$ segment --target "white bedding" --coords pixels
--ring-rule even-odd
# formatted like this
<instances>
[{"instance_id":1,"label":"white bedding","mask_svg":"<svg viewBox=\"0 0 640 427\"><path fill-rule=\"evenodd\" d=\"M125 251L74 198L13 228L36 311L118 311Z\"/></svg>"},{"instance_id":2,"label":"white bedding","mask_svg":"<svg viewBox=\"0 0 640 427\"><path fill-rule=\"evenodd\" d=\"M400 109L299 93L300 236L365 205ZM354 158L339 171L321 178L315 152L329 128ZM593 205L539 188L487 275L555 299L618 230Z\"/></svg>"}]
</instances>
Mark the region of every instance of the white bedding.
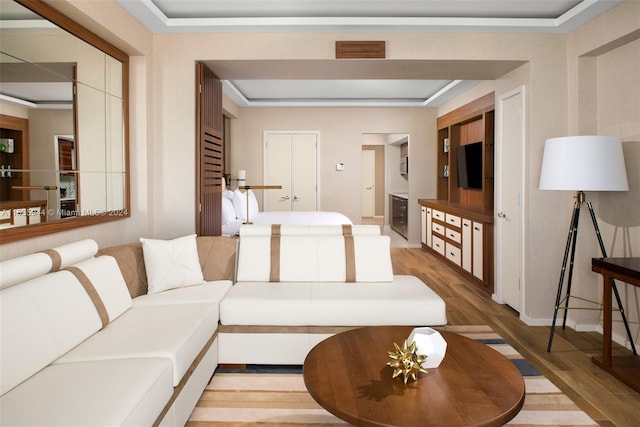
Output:
<instances>
[{"instance_id":1,"label":"white bedding","mask_svg":"<svg viewBox=\"0 0 640 427\"><path fill-rule=\"evenodd\" d=\"M264 225L269 224L306 225L339 224L352 224L348 217L338 212L316 211L263 211L249 217L251 223ZM235 235L244 221L240 219L222 225L222 235Z\"/></svg>"}]
</instances>

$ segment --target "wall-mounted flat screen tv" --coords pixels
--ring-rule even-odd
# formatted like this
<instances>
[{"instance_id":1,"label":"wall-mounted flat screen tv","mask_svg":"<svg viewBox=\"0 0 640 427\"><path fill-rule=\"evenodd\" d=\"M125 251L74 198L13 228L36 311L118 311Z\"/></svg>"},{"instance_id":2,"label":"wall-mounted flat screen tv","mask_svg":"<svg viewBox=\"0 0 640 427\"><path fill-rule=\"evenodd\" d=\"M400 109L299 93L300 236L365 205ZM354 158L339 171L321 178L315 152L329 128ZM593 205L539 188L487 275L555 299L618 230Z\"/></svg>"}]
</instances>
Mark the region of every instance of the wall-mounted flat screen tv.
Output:
<instances>
[{"instance_id":1,"label":"wall-mounted flat screen tv","mask_svg":"<svg viewBox=\"0 0 640 427\"><path fill-rule=\"evenodd\" d=\"M482 189L482 183L483 179L482 174L482 165L483 167L482 155L483 149L482 142L469 143L471 144L462 145L457 148L457 159L458 163L457 167L458 175L458 186L467 189Z\"/></svg>"}]
</instances>

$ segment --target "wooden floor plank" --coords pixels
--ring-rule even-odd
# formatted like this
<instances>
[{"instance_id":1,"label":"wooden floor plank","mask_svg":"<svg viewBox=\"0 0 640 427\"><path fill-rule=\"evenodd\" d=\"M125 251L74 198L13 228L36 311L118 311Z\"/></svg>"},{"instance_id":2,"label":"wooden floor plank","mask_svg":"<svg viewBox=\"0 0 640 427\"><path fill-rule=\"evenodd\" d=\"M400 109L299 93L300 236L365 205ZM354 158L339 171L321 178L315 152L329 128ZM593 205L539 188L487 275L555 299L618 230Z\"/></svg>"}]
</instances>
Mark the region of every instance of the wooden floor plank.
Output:
<instances>
[{"instance_id":1,"label":"wooden floor plank","mask_svg":"<svg viewBox=\"0 0 640 427\"><path fill-rule=\"evenodd\" d=\"M577 332L569 328L557 329L551 353L546 351L550 327L528 326L518 318L518 314L508 306L496 303L488 294L433 256L418 248L392 248L392 261L395 274L413 274L420 278L446 301L448 325L486 324L490 326L570 398L580 408L588 414L602 426L635 427L640 426L640 395L592 363L590 356L600 354L603 336L592 332ZM623 354L631 353L617 344L614 351Z\"/></svg>"}]
</instances>

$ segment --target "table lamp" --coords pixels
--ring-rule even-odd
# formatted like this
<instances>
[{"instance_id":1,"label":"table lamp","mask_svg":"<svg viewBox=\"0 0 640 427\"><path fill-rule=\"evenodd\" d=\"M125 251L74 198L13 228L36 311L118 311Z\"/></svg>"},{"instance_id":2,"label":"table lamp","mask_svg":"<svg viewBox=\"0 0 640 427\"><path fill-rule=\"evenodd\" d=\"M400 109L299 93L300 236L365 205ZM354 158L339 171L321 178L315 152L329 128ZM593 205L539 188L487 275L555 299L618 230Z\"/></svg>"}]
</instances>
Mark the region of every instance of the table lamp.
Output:
<instances>
[{"instance_id":1,"label":"table lamp","mask_svg":"<svg viewBox=\"0 0 640 427\"><path fill-rule=\"evenodd\" d=\"M540 190L563 190L576 191L575 198L558 286L553 318L547 350L551 350L558 310L564 309L563 329L565 328L568 309L577 307L569 307L580 210L584 203L588 208L603 257L607 257L594 210L591 202L587 201L585 191L629 191L621 141L618 137L592 135L590 136L570 136L546 139L545 143L539 185ZM634 354L636 354L631 333L617 288L614 283L613 289L627 332ZM564 281L567 263L570 258L566 294L562 300ZM596 303L577 297L573 298Z\"/></svg>"}]
</instances>

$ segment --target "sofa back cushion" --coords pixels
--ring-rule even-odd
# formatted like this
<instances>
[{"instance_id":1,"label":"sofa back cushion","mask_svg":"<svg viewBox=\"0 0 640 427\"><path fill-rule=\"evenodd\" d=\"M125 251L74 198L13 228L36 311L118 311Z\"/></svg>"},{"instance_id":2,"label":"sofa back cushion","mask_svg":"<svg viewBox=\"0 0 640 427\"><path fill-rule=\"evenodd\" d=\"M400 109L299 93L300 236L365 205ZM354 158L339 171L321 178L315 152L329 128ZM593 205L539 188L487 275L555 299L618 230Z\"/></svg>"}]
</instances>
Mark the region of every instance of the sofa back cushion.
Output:
<instances>
[{"instance_id":1,"label":"sofa back cushion","mask_svg":"<svg viewBox=\"0 0 640 427\"><path fill-rule=\"evenodd\" d=\"M312 225L286 224L278 224L279 232L280 235L301 235L305 236L312 235L344 235L346 224L326 224L322 225L318 224ZM242 225L239 232L240 237L247 236L271 236L274 225L263 225L256 224L252 225ZM376 225L348 225L351 234L356 235L380 235L380 227Z\"/></svg>"},{"instance_id":2,"label":"sofa back cushion","mask_svg":"<svg viewBox=\"0 0 640 427\"><path fill-rule=\"evenodd\" d=\"M235 275L236 242L238 238L231 236L198 236L196 240L199 260L205 281L226 280L233 280ZM121 271L130 294L131 299L149 293L142 246L140 242L132 243L103 248L98 251L98 255L109 255L115 259Z\"/></svg>"},{"instance_id":3,"label":"sofa back cushion","mask_svg":"<svg viewBox=\"0 0 640 427\"><path fill-rule=\"evenodd\" d=\"M265 235L261 231L241 234L238 247L238 267L236 281L241 282L366 282L390 282L394 279L390 255L390 241L388 236L369 234L337 234L323 229L318 234L278 233L276 228L273 234Z\"/></svg>"},{"instance_id":4,"label":"sofa back cushion","mask_svg":"<svg viewBox=\"0 0 640 427\"><path fill-rule=\"evenodd\" d=\"M0 336L1 357L0 362L0 390L2 395L34 374L99 330L101 326L100 317L88 294L76 276L69 271L53 272L10 287L0 291L0 322L2 329Z\"/></svg>"},{"instance_id":5,"label":"sofa back cushion","mask_svg":"<svg viewBox=\"0 0 640 427\"><path fill-rule=\"evenodd\" d=\"M43 275L50 272L54 272L81 261L92 257L97 253L98 247L97 243L91 239L85 239L43 251L7 260L0 262L0 289L8 287Z\"/></svg>"},{"instance_id":6,"label":"sofa back cushion","mask_svg":"<svg viewBox=\"0 0 640 427\"><path fill-rule=\"evenodd\" d=\"M138 242L134 243L126 244L99 249L98 256L105 255L113 257L117 263L124 279L131 298L147 294L148 287L142 248L142 244Z\"/></svg>"},{"instance_id":7,"label":"sofa back cushion","mask_svg":"<svg viewBox=\"0 0 640 427\"><path fill-rule=\"evenodd\" d=\"M73 266L81 271L89 282L97 294L93 298L94 305L100 305L104 308L108 323L113 321L132 306L132 299L129 293L126 282L114 257L108 256L102 256L83 261Z\"/></svg>"}]
</instances>

